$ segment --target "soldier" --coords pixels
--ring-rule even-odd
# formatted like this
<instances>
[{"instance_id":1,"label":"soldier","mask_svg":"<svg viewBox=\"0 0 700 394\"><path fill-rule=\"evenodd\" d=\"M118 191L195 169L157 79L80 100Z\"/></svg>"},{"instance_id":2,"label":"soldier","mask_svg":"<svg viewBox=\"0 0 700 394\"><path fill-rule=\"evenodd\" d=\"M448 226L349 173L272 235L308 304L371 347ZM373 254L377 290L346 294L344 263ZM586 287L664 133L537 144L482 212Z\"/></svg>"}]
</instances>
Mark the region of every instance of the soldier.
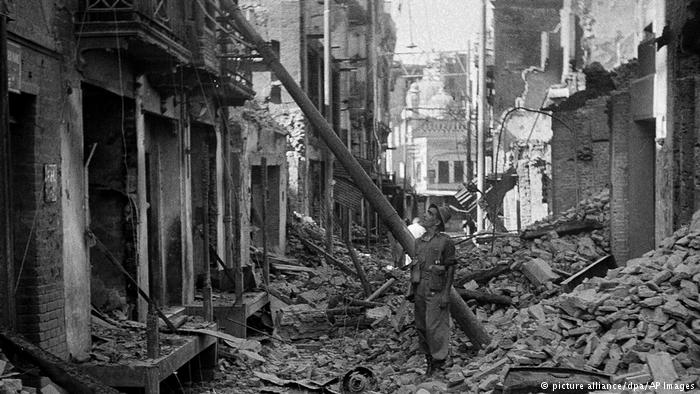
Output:
<instances>
[{"instance_id":1,"label":"soldier","mask_svg":"<svg viewBox=\"0 0 700 394\"><path fill-rule=\"evenodd\" d=\"M426 375L430 376L436 371L442 370L444 366L449 353L450 327L449 298L454 276L455 266L455 247L448 235L442 233L451 216L451 210L447 207L441 207L431 204L421 220L421 225L425 228L426 232L416 240L415 263L412 268L411 280L415 288L414 300L415 304L415 322L421 349L426 355L427 366Z\"/></svg>"}]
</instances>

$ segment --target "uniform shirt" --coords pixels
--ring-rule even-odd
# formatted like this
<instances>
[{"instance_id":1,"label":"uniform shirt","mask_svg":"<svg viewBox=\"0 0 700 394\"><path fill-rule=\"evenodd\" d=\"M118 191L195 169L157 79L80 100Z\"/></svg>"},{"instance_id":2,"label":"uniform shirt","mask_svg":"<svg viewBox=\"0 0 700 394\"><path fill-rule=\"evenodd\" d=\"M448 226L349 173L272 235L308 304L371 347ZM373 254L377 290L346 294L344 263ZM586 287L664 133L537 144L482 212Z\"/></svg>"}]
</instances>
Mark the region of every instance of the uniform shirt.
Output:
<instances>
[{"instance_id":1,"label":"uniform shirt","mask_svg":"<svg viewBox=\"0 0 700 394\"><path fill-rule=\"evenodd\" d=\"M455 253L455 247L449 236L443 233L435 233L431 238L427 233L416 239L416 263L413 269L421 272L425 272L429 270L431 265L438 264L447 267L456 264Z\"/></svg>"}]
</instances>

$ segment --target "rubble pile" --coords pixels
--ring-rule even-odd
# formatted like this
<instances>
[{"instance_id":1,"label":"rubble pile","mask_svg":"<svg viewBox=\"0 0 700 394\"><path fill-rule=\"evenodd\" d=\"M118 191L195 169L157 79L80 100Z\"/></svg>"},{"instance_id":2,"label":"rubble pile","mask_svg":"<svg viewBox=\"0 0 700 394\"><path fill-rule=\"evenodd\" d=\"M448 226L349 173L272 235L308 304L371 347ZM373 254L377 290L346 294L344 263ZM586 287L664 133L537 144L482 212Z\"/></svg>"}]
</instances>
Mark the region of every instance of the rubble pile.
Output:
<instances>
[{"instance_id":1,"label":"rubble pile","mask_svg":"<svg viewBox=\"0 0 700 394\"><path fill-rule=\"evenodd\" d=\"M558 290L555 283L584 268L593 262L608 254L610 250L609 237L610 210L609 205L609 191L605 190L556 217L550 217L535 223L523 232L520 237L509 235L490 239L476 247L470 243L460 243L456 249L460 268L456 274L457 287L472 289L481 288L490 293L510 296L515 305L525 307L555 294ZM472 282L474 272L495 269L502 267L501 273L485 280Z\"/></svg>"},{"instance_id":2,"label":"rubble pile","mask_svg":"<svg viewBox=\"0 0 700 394\"><path fill-rule=\"evenodd\" d=\"M487 323L488 331L495 333L491 345L481 353L482 357L453 371L456 382L462 378L465 384L487 391L502 379L506 366L530 365L577 368L602 371L613 376L612 382L645 383L650 380L683 385L686 391L692 384L696 390L700 381L700 299L698 288L700 281L700 213L696 213L693 225L681 229L665 240L658 248L630 261L623 267L609 271L605 278L592 278L572 291L523 309L500 310L490 315Z\"/></svg>"},{"instance_id":3,"label":"rubble pile","mask_svg":"<svg viewBox=\"0 0 700 394\"><path fill-rule=\"evenodd\" d=\"M66 391L46 376L37 375L37 369L35 365L26 365L14 364L8 359L4 353L0 350L0 393L65 393Z\"/></svg>"}]
</instances>

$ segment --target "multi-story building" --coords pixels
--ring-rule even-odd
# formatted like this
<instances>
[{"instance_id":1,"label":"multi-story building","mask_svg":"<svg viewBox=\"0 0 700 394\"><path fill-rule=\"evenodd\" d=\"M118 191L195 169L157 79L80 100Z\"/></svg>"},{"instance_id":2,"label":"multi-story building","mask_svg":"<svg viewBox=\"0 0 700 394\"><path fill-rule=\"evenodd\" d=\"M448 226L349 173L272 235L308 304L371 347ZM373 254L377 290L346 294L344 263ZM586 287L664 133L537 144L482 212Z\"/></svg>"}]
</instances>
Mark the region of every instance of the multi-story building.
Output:
<instances>
[{"instance_id":1,"label":"multi-story building","mask_svg":"<svg viewBox=\"0 0 700 394\"><path fill-rule=\"evenodd\" d=\"M241 7L251 11L252 20L264 37L279 46L279 56L281 61L327 119L355 157L376 181L380 182L382 152L386 145L388 117L389 73L396 32L390 17L379 2L356 0L330 2L331 69L329 82L324 81L324 3L316 1L247 0L239 2ZM373 223L377 220L370 214L361 194L343 167L332 159L319 135L306 121L300 109L270 71L263 68L255 68L253 73L254 85L259 88L256 99L267 102L272 113L290 132L290 148L287 154L289 177L288 191L290 208L302 214L309 215L325 227L347 229L353 220L357 223ZM324 101L330 95L330 103Z\"/></svg>"},{"instance_id":2,"label":"multi-story building","mask_svg":"<svg viewBox=\"0 0 700 394\"><path fill-rule=\"evenodd\" d=\"M118 307L126 318L145 321L149 308L138 292L140 288L162 307L181 307L194 301L195 279L220 257L225 265L244 264L250 250L238 254L242 240L248 238L251 194L236 186L252 184L253 193L265 187L281 205L268 211L267 229L272 248L283 249L285 209L286 162L273 160L285 153L284 132L257 119L238 121L235 114L253 110L229 110L255 97L250 73L243 71L241 56L252 52L231 28L217 1L170 2L159 0L71 0L57 4L38 1L9 1L8 37L9 128L3 127L5 145L2 152L3 210L3 234L0 285L2 323L23 333L29 340L60 357L84 359L91 349L91 308ZM259 184L261 158L268 158L269 185ZM247 156L229 151L231 146L255 151ZM253 148L236 142L241 140L260 145ZM251 160L237 167L239 155ZM204 244L202 234L208 234L209 245Z\"/></svg>"}]
</instances>

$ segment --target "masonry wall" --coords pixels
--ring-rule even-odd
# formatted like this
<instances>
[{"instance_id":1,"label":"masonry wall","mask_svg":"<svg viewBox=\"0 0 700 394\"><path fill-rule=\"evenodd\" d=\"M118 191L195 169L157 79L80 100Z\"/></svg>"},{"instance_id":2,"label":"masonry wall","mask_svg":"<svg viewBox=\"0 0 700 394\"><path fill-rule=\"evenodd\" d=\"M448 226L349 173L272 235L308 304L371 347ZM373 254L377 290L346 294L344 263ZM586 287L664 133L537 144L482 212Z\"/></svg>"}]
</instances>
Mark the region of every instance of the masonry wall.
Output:
<instances>
[{"instance_id":1,"label":"masonry wall","mask_svg":"<svg viewBox=\"0 0 700 394\"><path fill-rule=\"evenodd\" d=\"M627 261L630 253L629 236L629 203L630 199L629 188L629 145L628 140L631 126L630 101L629 94L617 94L612 97L611 111L613 130L611 134L611 180L612 184L610 197L611 237L611 250L617 261L621 263Z\"/></svg>"},{"instance_id":2,"label":"masonry wall","mask_svg":"<svg viewBox=\"0 0 700 394\"><path fill-rule=\"evenodd\" d=\"M18 278L16 297L17 315L17 330L38 345L59 356L66 356L67 352L64 309L63 254L61 207L62 201L60 169L61 161L60 104L64 99L60 74L61 66L59 60L49 57L27 48L22 48L22 89L27 91L20 96L13 94L11 98L13 111L21 116L20 123L13 127L11 150L13 157L13 191L15 272ZM53 172L53 177L44 176Z\"/></svg>"},{"instance_id":3,"label":"masonry wall","mask_svg":"<svg viewBox=\"0 0 700 394\"><path fill-rule=\"evenodd\" d=\"M494 116L500 116L507 109L515 106L516 98L521 97L529 101L537 101L532 107L539 108L544 91L541 87L546 87L557 82L560 77L560 70L552 75L534 75L535 80L540 78L540 89L533 87L532 93L541 98L527 98L527 86L523 71L533 67L540 68L542 59L541 36L542 32L548 32L554 30L560 20L559 11L562 6L562 0L547 0L525 1L500 0L495 2L494 6L495 64L496 95L494 101ZM556 69L555 64L562 62L554 54L550 55L551 68ZM553 48L557 43L553 40Z\"/></svg>"},{"instance_id":4,"label":"masonry wall","mask_svg":"<svg viewBox=\"0 0 700 394\"><path fill-rule=\"evenodd\" d=\"M562 121L552 122L553 133L552 142L552 192L553 214L558 215L570 208L576 206L578 202L597 193L610 186L610 128L608 116L609 97L602 97L588 101L584 107L567 111L555 111L554 116Z\"/></svg>"}]
</instances>

